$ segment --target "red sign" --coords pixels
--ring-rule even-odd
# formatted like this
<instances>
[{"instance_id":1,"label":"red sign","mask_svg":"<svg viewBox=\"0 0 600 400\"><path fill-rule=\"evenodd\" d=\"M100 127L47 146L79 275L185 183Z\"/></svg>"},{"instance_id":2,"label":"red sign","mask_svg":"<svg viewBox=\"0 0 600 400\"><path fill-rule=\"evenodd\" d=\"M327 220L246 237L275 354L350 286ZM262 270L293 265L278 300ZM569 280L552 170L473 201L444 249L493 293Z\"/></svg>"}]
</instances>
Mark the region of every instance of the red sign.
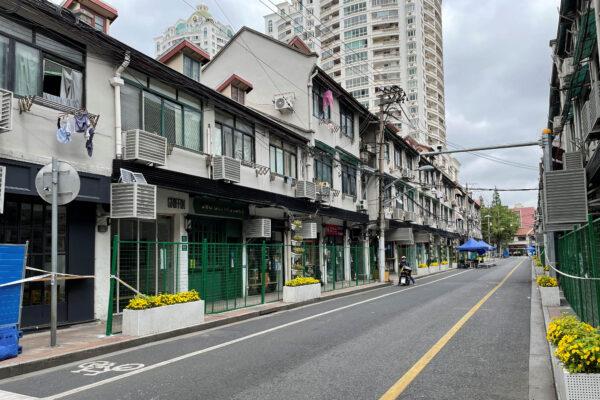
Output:
<instances>
[{"instance_id":1,"label":"red sign","mask_svg":"<svg viewBox=\"0 0 600 400\"><path fill-rule=\"evenodd\" d=\"M343 236L343 227L341 226L327 224L323 227L325 227L325 235L328 236Z\"/></svg>"}]
</instances>

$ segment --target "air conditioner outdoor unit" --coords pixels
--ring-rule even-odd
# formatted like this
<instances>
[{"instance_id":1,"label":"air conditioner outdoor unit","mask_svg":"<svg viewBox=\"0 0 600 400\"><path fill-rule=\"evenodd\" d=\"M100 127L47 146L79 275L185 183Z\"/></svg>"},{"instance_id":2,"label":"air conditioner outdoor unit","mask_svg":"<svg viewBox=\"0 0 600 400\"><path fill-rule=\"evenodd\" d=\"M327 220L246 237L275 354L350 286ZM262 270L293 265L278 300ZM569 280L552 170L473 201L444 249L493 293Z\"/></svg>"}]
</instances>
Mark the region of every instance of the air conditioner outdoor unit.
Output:
<instances>
[{"instance_id":1,"label":"air conditioner outdoor unit","mask_svg":"<svg viewBox=\"0 0 600 400\"><path fill-rule=\"evenodd\" d=\"M581 124L583 136L585 138L587 138L591 131L590 123L589 102L589 101L584 103L583 107L581 109Z\"/></svg>"},{"instance_id":2,"label":"air conditioner outdoor unit","mask_svg":"<svg viewBox=\"0 0 600 400\"><path fill-rule=\"evenodd\" d=\"M12 130L12 105L13 93L6 90L0 89L0 133L8 132Z\"/></svg>"},{"instance_id":3,"label":"air conditioner outdoor unit","mask_svg":"<svg viewBox=\"0 0 600 400\"><path fill-rule=\"evenodd\" d=\"M564 155L564 169L569 170L579 169L583 168L583 156L581 152L580 151L577 151L573 152L565 152Z\"/></svg>"},{"instance_id":4,"label":"air conditioner outdoor unit","mask_svg":"<svg viewBox=\"0 0 600 400\"><path fill-rule=\"evenodd\" d=\"M562 122L562 117L560 116L555 116L553 119L553 125L552 123L553 129L553 133L557 134L562 132L563 127Z\"/></svg>"},{"instance_id":5,"label":"air conditioner outdoor unit","mask_svg":"<svg viewBox=\"0 0 600 400\"><path fill-rule=\"evenodd\" d=\"M357 211L366 211L367 209L367 202L364 200L359 200L357 204Z\"/></svg>"},{"instance_id":6,"label":"air conditioner outdoor unit","mask_svg":"<svg viewBox=\"0 0 600 400\"><path fill-rule=\"evenodd\" d=\"M128 218L151 219L156 219L156 209L157 189L155 185L144 184L140 183L113 183L111 186L111 192L110 203L111 207L110 218Z\"/></svg>"},{"instance_id":7,"label":"air conditioner outdoor unit","mask_svg":"<svg viewBox=\"0 0 600 400\"><path fill-rule=\"evenodd\" d=\"M283 95L279 95L275 97L274 102L275 109L281 112L289 112L293 111L294 103L294 99L290 96Z\"/></svg>"},{"instance_id":8,"label":"air conditioner outdoor unit","mask_svg":"<svg viewBox=\"0 0 600 400\"><path fill-rule=\"evenodd\" d=\"M144 131L140 129L124 131L122 135L123 141L123 159L137 161L146 164L165 165L167 153L167 139L157 134Z\"/></svg>"},{"instance_id":9,"label":"air conditioner outdoor unit","mask_svg":"<svg viewBox=\"0 0 600 400\"><path fill-rule=\"evenodd\" d=\"M407 168L402 168L401 175L402 173L402 178L410 180L412 180L414 177L413 171Z\"/></svg>"},{"instance_id":10,"label":"air conditioner outdoor unit","mask_svg":"<svg viewBox=\"0 0 600 400\"><path fill-rule=\"evenodd\" d=\"M316 196L316 187L315 183L308 181L298 181L296 185L296 198L305 198L315 200Z\"/></svg>"},{"instance_id":11,"label":"air conditioner outdoor unit","mask_svg":"<svg viewBox=\"0 0 600 400\"><path fill-rule=\"evenodd\" d=\"M224 180L229 181L235 183L239 183L241 179L241 162L240 160L225 156L213 156L213 180Z\"/></svg>"},{"instance_id":12,"label":"air conditioner outdoor unit","mask_svg":"<svg viewBox=\"0 0 600 400\"><path fill-rule=\"evenodd\" d=\"M423 221L423 225L429 226L432 225L432 221L430 217L425 216L424 215L422 219Z\"/></svg>"},{"instance_id":13,"label":"air conditioner outdoor unit","mask_svg":"<svg viewBox=\"0 0 600 400\"><path fill-rule=\"evenodd\" d=\"M271 238L271 219L265 218L260 218L258 219L252 219L245 221L245 236L248 238Z\"/></svg>"},{"instance_id":14,"label":"air conditioner outdoor unit","mask_svg":"<svg viewBox=\"0 0 600 400\"><path fill-rule=\"evenodd\" d=\"M562 69L562 73L566 76L573 74L574 72L573 57L569 57L564 59Z\"/></svg>"},{"instance_id":15,"label":"air conditioner outdoor unit","mask_svg":"<svg viewBox=\"0 0 600 400\"><path fill-rule=\"evenodd\" d=\"M415 222L416 220L416 214L413 212L405 212L404 215L404 221L409 222Z\"/></svg>"},{"instance_id":16,"label":"air conditioner outdoor unit","mask_svg":"<svg viewBox=\"0 0 600 400\"><path fill-rule=\"evenodd\" d=\"M587 222L588 207L587 198L586 175L585 169L581 169L549 171L544 173L544 194L543 198L544 208L545 226L547 231L553 231L570 230L576 224L581 224Z\"/></svg>"},{"instance_id":17,"label":"air conditioner outdoor unit","mask_svg":"<svg viewBox=\"0 0 600 400\"><path fill-rule=\"evenodd\" d=\"M585 140L596 140L600 138L600 82L591 83L591 89L589 97L589 108L588 110L590 134L584 137Z\"/></svg>"},{"instance_id":18,"label":"air conditioner outdoor unit","mask_svg":"<svg viewBox=\"0 0 600 400\"><path fill-rule=\"evenodd\" d=\"M300 230L300 235L301 235L303 239L316 239L317 237L317 223L315 222L308 222L304 221L302 224L302 228Z\"/></svg>"},{"instance_id":19,"label":"air conditioner outdoor unit","mask_svg":"<svg viewBox=\"0 0 600 400\"><path fill-rule=\"evenodd\" d=\"M360 158L363 163L368 163L370 158L370 155L368 151L361 151L360 154Z\"/></svg>"},{"instance_id":20,"label":"air conditioner outdoor unit","mask_svg":"<svg viewBox=\"0 0 600 400\"><path fill-rule=\"evenodd\" d=\"M6 173L6 167L4 166L0 166L0 214L4 213L3 212L4 204L5 189Z\"/></svg>"},{"instance_id":21,"label":"air conditioner outdoor unit","mask_svg":"<svg viewBox=\"0 0 600 400\"><path fill-rule=\"evenodd\" d=\"M330 186L328 182L320 182L318 188L318 199L320 202L327 203L331 200L331 196L332 192Z\"/></svg>"},{"instance_id":22,"label":"air conditioner outdoor unit","mask_svg":"<svg viewBox=\"0 0 600 400\"><path fill-rule=\"evenodd\" d=\"M392 219L398 221L404 221L405 217L405 211L397 208L393 210Z\"/></svg>"}]
</instances>

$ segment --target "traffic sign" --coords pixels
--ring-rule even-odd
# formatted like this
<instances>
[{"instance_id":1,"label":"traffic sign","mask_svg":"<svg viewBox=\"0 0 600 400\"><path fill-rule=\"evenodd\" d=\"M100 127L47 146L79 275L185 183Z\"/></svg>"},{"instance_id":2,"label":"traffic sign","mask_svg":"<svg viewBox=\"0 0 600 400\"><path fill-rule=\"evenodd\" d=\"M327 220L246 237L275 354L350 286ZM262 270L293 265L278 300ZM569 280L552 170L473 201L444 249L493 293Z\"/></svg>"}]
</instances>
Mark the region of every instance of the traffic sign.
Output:
<instances>
[{"instance_id":1,"label":"traffic sign","mask_svg":"<svg viewBox=\"0 0 600 400\"><path fill-rule=\"evenodd\" d=\"M78 173L69 163L61 161L57 161L58 178L57 187L57 205L64 205L69 203L75 199L78 195L80 190L80 179ZM36 189L39 195L48 203L52 204L52 162L42 168L38 173L35 180Z\"/></svg>"}]
</instances>

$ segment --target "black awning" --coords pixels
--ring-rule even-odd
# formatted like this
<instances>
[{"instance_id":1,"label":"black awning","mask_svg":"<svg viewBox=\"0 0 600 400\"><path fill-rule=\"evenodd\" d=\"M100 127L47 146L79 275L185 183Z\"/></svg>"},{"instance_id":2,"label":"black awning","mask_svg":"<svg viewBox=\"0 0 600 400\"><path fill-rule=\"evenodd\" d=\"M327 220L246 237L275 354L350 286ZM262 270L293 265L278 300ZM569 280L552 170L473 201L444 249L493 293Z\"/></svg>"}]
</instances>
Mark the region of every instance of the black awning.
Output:
<instances>
[{"instance_id":1,"label":"black awning","mask_svg":"<svg viewBox=\"0 0 600 400\"><path fill-rule=\"evenodd\" d=\"M207 196L265 206L282 206L293 212L311 214L318 213L318 215L348 221L367 224L369 219L367 214L331 207L323 208L317 203L302 199L233 184L181 173L121 160L113 160L113 178L116 182L119 177L121 167L134 172L143 173L148 183L164 188L198 195Z\"/></svg>"}]
</instances>

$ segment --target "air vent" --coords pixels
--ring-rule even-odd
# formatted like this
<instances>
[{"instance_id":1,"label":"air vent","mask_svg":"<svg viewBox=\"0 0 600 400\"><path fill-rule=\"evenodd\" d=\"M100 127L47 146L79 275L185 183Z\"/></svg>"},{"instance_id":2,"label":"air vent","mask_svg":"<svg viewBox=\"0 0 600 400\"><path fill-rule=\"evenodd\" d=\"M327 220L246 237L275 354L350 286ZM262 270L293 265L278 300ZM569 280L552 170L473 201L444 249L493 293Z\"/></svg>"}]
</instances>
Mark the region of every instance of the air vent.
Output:
<instances>
[{"instance_id":1,"label":"air vent","mask_svg":"<svg viewBox=\"0 0 600 400\"><path fill-rule=\"evenodd\" d=\"M252 219L245 221L245 234L246 238L271 238L271 219L265 218L260 219Z\"/></svg>"},{"instance_id":2,"label":"air vent","mask_svg":"<svg viewBox=\"0 0 600 400\"><path fill-rule=\"evenodd\" d=\"M544 173L544 208L545 225L546 231L555 231L568 230L572 229L573 225L587 222L587 200L586 179L585 170L583 169L551 171Z\"/></svg>"},{"instance_id":3,"label":"air vent","mask_svg":"<svg viewBox=\"0 0 600 400\"><path fill-rule=\"evenodd\" d=\"M12 105L13 93L9 91L0 89L0 133L8 132L12 130Z\"/></svg>"},{"instance_id":4,"label":"air vent","mask_svg":"<svg viewBox=\"0 0 600 400\"><path fill-rule=\"evenodd\" d=\"M151 219L156 219L156 195L157 191L155 185L136 183L113 183L111 186L111 218L128 218Z\"/></svg>"},{"instance_id":5,"label":"air vent","mask_svg":"<svg viewBox=\"0 0 600 400\"><path fill-rule=\"evenodd\" d=\"M564 153L564 169L569 170L574 170L583 168L583 157L581 152L575 151L577 152L568 152Z\"/></svg>"},{"instance_id":6,"label":"air vent","mask_svg":"<svg viewBox=\"0 0 600 400\"><path fill-rule=\"evenodd\" d=\"M4 166L0 166L0 214L4 213L3 212L4 204L5 189L6 171L6 167Z\"/></svg>"},{"instance_id":7,"label":"air vent","mask_svg":"<svg viewBox=\"0 0 600 400\"><path fill-rule=\"evenodd\" d=\"M308 199L315 200L316 196L316 187L314 183L309 181L298 181L296 187L296 198L304 198Z\"/></svg>"},{"instance_id":8,"label":"air vent","mask_svg":"<svg viewBox=\"0 0 600 400\"><path fill-rule=\"evenodd\" d=\"M239 183L241 179L241 161L230 157L224 156L214 156L213 161L213 180L224 180L236 183Z\"/></svg>"},{"instance_id":9,"label":"air vent","mask_svg":"<svg viewBox=\"0 0 600 400\"><path fill-rule=\"evenodd\" d=\"M124 148L123 157L126 160L133 160L141 163L159 165L161 166L166 164L167 146L167 139L157 134L148 132L138 129L123 131L123 144Z\"/></svg>"},{"instance_id":10,"label":"air vent","mask_svg":"<svg viewBox=\"0 0 600 400\"><path fill-rule=\"evenodd\" d=\"M303 239L316 239L317 237L317 223L315 222L304 222L302 223L302 227L300 230L300 235L301 235Z\"/></svg>"}]
</instances>

